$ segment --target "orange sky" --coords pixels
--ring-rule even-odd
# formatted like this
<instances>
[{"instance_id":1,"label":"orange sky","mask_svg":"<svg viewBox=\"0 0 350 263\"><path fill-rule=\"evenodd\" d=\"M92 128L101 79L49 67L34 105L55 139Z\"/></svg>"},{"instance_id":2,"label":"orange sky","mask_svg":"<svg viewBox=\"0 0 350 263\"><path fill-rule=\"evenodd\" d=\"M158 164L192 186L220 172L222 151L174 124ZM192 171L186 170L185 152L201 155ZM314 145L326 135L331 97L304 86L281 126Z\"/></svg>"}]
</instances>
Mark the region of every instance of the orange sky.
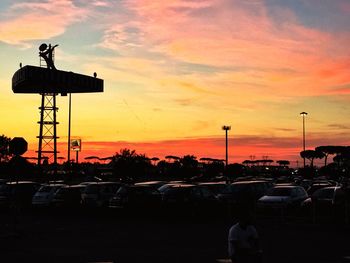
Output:
<instances>
[{"instance_id":1,"label":"orange sky","mask_svg":"<svg viewBox=\"0 0 350 263\"><path fill-rule=\"evenodd\" d=\"M199 157L225 158L224 133L221 129L221 125L231 125L230 138L230 160L240 162L254 155L259 159L266 155L275 160L282 159L298 160L298 154L302 146L302 124L299 113L305 111L309 113L306 124L308 148L326 144L349 145L350 81L349 67L350 63L350 3L346 0L319 0L315 1L297 0L254 0L250 1L222 0L185 1L181 0L164 1L146 0L106 1L57 0L35 1L1 1L0 6L0 58L3 63L0 72L0 103L1 133L10 137L21 136L29 140L31 154L36 150L38 127L40 95L14 95L11 90L11 78L20 63L38 65L38 46L42 43L60 44L56 52L56 68L91 75L95 72L105 80L105 92L101 94L73 94L72 135L83 139L84 146L82 156L95 155L101 156L110 155L126 147L151 156L194 154ZM67 97L58 97L60 146L67 140Z\"/></svg>"}]
</instances>

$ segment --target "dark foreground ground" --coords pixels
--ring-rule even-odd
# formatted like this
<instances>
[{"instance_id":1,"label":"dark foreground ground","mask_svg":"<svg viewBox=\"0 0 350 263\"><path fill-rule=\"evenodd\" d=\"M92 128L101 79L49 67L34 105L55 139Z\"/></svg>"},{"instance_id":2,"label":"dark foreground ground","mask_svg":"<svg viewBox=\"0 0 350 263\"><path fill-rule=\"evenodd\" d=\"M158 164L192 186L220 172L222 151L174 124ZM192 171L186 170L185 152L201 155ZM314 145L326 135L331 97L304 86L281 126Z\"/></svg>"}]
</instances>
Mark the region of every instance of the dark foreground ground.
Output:
<instances>
[{"instance_id":1,"label":"dark foreground ground","mask_svg":"<svg viewBox=\"0 0 350 263\"><path fill-rule=\"evenodd\" d=\"M228 220L188 219L130 216L126 217L116 214L101 214L97 212L81 213L73 215L69 213L54 214L46 212L31 212L20 215L15 222L13 216L8 213L0 213L0 262L156 262L227 262L227 232L232 223ZM350 230L349 226L327 223L328 224L294 223L265 219L257 221L257 228L261 238L261 245L264 252L264 262L289 263L317 262L322 263L350 262Z\"/></svg>"}]
</instances>

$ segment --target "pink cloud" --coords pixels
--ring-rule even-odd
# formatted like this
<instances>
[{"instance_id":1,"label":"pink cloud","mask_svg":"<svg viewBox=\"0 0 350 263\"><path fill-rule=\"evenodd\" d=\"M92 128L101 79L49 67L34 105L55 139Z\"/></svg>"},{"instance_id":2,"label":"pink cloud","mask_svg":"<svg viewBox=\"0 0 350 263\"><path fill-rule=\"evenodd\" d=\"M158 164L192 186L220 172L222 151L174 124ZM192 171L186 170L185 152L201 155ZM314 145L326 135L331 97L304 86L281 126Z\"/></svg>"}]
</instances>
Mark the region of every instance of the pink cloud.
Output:
<instances>
[{"instance_id":1,"label":"pink cloud","mask_svg":"<svg viewBox=\"0 0 350 263\"><path fill-rule=\"evenodd\" d=\"M160 53L173 60L224 68L240 71L244 73L244 78L231 74L231 81L244 85L248 77L255 86L263 93L268 89L271 94L289 96L310 96L327 94L326 87L342 84L350 79L345 68L341 68L344 58L349 59L346 52L350 38L350 34L345 32L341 36L304 26L299 22L297 17L291 10L283 8L273 10L283 18L279 24L270 16L264 1L234 1L230 0L190 1L177 0L169 1L130 1L124 1L124 6L133 13L133 19L124 21L117 20L118 24L114 25L116 36L110 35L111 31L107 29L104 42L100 45L120 51L129 47L138 48ZM212 80L216 87L219 80L214 74ZM134 55L129 49L124 55ZM138 29L129 32L130 27ZM241 68L250 70L245 73Z\"/></svg>"},{"instance_id":2,"label":"pink cloud","mask_svg":"<svg viewBox=\"0 0 350 263\"><path fill-rule=\"evenodd\" d=\"M67 0L50 0L46 2L39 2L17 3L11 6L11 7L4 15L5 19L0 22L0 29L1 41L11 44L16 44L25 45L28 41L40 39L47 39L62 34L70 24L82 20L87 14L87 10L74 5L73 1Z\"/></svg>"},{"instance_id":3,"label":"pink cloud","mask_svg":"<svg viewBox=\"0 0 350 263\"><path fill-rule=\"evenodd\" d=\"M341 10L345 12L346 13L350 14L350 3L345 1L343 3L342 1L339 5Z\"/></svg>"}]
</instances>

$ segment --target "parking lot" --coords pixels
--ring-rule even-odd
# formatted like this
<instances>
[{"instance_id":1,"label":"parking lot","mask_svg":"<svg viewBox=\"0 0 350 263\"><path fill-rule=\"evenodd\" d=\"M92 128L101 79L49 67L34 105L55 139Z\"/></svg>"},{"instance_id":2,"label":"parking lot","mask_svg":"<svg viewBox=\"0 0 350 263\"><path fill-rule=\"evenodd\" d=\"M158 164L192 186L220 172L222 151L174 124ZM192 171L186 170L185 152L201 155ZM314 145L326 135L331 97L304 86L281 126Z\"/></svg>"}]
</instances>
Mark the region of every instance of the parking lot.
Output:
<instances>
[{"instance_id":1,"label":"parking lot","mask_svg":"<svg viewBox=\"0 0 350 263\"><path fill-rule=\"evenodd\" d=\"M187 217L178 217L166 218L149 216L127 216L117 213L106 213L96 210L83 213L50 213L46 211L27 212L16 216L12 213L5 212L1 213L0 222L1 262L228 262L226 248L227 232L232 223L230 220L217 218L213 219ZM290 223L267 219L260 219L255 223L261 238L261 246L264 252L264 262L350 262L350 245L349 240L350 228L345 225L328 223L324 224L302 223L294 222Z\"/></svg>"}]
</instances>

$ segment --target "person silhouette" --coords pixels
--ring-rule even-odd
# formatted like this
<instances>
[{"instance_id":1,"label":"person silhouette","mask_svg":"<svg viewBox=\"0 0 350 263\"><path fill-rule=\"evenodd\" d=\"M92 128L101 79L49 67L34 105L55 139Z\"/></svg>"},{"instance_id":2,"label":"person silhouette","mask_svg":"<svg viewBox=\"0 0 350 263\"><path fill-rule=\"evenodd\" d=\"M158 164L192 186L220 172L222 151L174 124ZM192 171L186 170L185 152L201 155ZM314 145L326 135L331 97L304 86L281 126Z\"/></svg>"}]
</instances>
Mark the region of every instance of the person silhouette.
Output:
<instances>
[{"instance_id":1,"label":"person silhouette","mask_svg":"<svg viewBox=\"0 0 350 263\"><path fill-rule=\"evenodd\" d=\"M47 44L44 43L40 45L39 50L39 56L41 57L45 60L47 67L47 68L56 70L56 68L54 64L53 57L53 53L54 49L59 45L50 46L52 45L50 43L48 47Z\"/></svg>"},{"instance_id":2,"label":"person silhouette","mask_svg":"<svg viewBox=\"0 0 350 263\"><path fill-rule=\"evenodd\" d=\"M258 235L257 231L255 227L252 223L252 215L250 211L246 209L240 209L238 216L238 222L231 227L229 231L228 238L228 252L232 263L256 263L261 262L261 251L259 250Z\"/></svg>"}]
</instances>

